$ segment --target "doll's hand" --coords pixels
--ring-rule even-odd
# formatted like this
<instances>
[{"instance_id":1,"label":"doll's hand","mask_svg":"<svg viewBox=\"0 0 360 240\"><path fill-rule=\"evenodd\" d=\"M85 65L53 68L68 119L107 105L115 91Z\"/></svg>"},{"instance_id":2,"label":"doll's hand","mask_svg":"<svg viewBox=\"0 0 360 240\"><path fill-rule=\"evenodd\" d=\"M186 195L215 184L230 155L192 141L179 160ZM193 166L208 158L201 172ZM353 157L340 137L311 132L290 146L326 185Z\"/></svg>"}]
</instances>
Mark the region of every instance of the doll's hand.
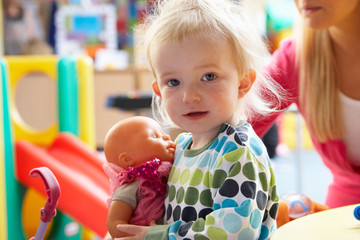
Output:
<instances>
[{"instance_id":1,"label":"doll's hand","mask_svg":"<svg viewBox=\"0 0 360 240\"><path fill-rule=\"evenodd\" d=\"M118 238L115 239L122 240L144 240L147 233L152 227L153 226L141 226L126 224L120 224L118 225L117 226L117 230L118 230L133 236Z\"/></svg>"}]
</instances>

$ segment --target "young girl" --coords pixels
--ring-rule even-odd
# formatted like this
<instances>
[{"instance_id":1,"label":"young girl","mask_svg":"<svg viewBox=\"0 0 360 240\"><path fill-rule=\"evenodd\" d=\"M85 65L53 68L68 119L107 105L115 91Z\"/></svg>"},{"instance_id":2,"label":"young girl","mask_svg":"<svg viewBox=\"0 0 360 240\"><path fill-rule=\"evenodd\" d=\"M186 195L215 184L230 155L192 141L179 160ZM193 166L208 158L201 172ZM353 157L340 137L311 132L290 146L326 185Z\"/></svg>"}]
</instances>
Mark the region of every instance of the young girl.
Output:
<instances>
[{"instance_id":1,"label":"young girl","mask_svg":"<svg viewBox=\"0 0 360 240\"><path fill-rule=\"evenodd\" d=\"M301 17L301 32L298 36L284 40L276 52L269 66L269 73L284 89L288 91L289 97L280 108L285 109L292 103L296 104L308 127L315 148L320 155L324 163L330 170L333 175L333 181L329 186L326 198L326 204L331 208L360 203L360 150L359 146L360 136L359 120L360 116L360 35L360 0L350 0L346 1L328 0L322 1L294 0ZM263 119L259 118L254 124L254 128L259 135L263 135L277 116L277 113Z\"/></svg>"},{"instance_id":2,"label":"young girl","mask_svg":"<svg viewBox=\"0 0 360 240\"><path fill-rule=\"evenodd\" d=\"M133 239L269 239L276 228L276 217L278 206L278 199L274 176L265 147L245 119L251 117L253 112L265 112L270 111L266 103L257 95L261 86L270 85L269 80L259 74L259 69L264 58L267 54L266 48L259 35L246 17L241 5L229 0L168 0L158 6L157 16L150 20L146 35L147 57L154 76L153 88L159 104L161 116L188 132L178 135L174 163L169 177L164 217L165 225L146 227L131 225L118 225L118 230L134 235Z\"/></svg>"}]
</instances>

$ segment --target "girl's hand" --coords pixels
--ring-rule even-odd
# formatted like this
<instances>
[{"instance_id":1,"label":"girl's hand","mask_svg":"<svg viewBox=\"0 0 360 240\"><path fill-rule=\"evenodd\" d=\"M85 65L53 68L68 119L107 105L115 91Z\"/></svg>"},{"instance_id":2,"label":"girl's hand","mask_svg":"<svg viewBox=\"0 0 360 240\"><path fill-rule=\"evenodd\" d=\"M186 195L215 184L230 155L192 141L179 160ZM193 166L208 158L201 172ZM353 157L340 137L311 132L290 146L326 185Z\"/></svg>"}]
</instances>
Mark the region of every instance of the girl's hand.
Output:
<instances>
[{"instance_id":1,"label":"girl's hand","mask_svg":"<svg viewBox=\"0 0 360 240\"><path fill-rule=\"evenodd\" d=\"M117 230L128 234L133 236L128 237L118 238L115 239L124 240L144 240L147 233L152 227L153 226L141 226L126 224L120 224L118 225L117 226Z\"/></svg>"},{"instance_id":2,"label":"girl's hand","mask_svg":"<svg viewBox=\"0 0 360 240\"><path fill-rule=\"evenodd\" d=\"M103 239L104 240L113 240L113 239L108 231L107 233Z\"/></svg>"}]
</instances>

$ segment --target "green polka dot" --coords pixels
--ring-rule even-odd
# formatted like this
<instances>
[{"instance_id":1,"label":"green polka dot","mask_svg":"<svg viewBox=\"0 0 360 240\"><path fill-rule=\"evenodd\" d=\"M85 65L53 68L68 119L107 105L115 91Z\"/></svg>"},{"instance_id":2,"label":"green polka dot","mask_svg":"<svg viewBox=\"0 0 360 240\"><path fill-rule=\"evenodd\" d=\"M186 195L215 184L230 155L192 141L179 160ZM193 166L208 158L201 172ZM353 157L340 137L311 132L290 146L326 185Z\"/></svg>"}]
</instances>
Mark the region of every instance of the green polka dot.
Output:
<instances>
[{"instance_id":1,"label":"green polka dot","mask_svg":"<svg viewBox=\"0 0 360 240\"><path fill-rule=\"evenodd\" d=\"M251 180L255 180L256 178L256 176L254 166L252 162L249 162L245 164L242 171L243 171L243 173L247 178Z\"/></svg>"},{"instance_id":2,"label":"green polka dot","mask_svg":"<svg viewBox=\"0 0 360 240\"><path fill-rule=\"evenodd\" d=\"M166 185L166 188L165 199L168 197L169 193L169 185Z\"/></svg>"},{"instance_id":3,"label":"green polka dot","mask_svg":"<svg viewBox=\"0 0 360 240\"><path fill-rule=\"evenodd\" d=\"M213 225L215 222L215 218L213 216L209 215L207 215L206 218L205 225Z\"/></svg>"},{"instance_id":4,"label":"green polka dot","mask_svg":"<svg viewBox=\"0 0 360 240\"><path fill-rule=\"evenodd\" d=\"M261 172L259 173L259 177L261 184L262 188L264 191L268 191L267 179L266 174L267 173Z\"/></svg>"},{"instance_id":5,"label":"green polka dot","mask_svg":"<svg viewBox=\"0 0 360 240\"><path fill-rule=\"evenodd\" d=\"M199 192L196 188L192 187L190 187L186 190L184 202L189 205L194 205L198 202L199 196Z\"/></svg>"},{"instance_id":6,"label":"green polka dot","mask_svg":"<svg viewBox=\"0 0 360 240\"><path fill-rule=\"evenodd\" d=\"M239 174L241 170L241 166L240 162L236 162L236 163L232 165L229 171L229 172L228 176L231 177L233 177Z\"/></svg>"},{"instance_id":7,"label":"green polka dot","mask_svg":"<svg viewBox=\"0 0 360 240\"><path fill-rule=\"evenodd\" d=\"M196 186L200 184L203 178L203 174L202 170L199 169L195 169L194 173L191 175L189 183L192 186Z\"/></svg>"},{"instance_id":8,"label":"green polka dot","mask_svg":"<svg viewBox=\"0 0 360 240\"><path fill-rule=\"evenodd\" d=\"M208 171L207 171L204 176L203 181L204 186L207 186L205 187L210 188L212 184L212 178L213 180L212 174Z\"/></svg>"},{"instance_id":9,"label":"green polka dot","mask_svg":"<svg viewBox=\"0 0 360 240\"><path fill-rule=\"evenodd\" d=\"M183 200L184 198L184 192L185 192L183 187L180 187L176 194L176 200L179 205Z\"/></svg>"},{"instance_id":10,"label":"green polka dot","mask_svg":"<svg viewBox=\"0 0 360 240\"><path fill-rule=\"evenodd\" d=\"M218 169L218 170L215 171L212 183L212 187L215 188L219 188L223 183L227 176L227 173L223 170Z\"/></svg>"},{"instance_id":11,"label":"green polka dot","mask_svg":"<svg viewBox=\"0 0 360 240\"><path fill-rule=\"evenodd\" d=\"M275 202L279 201L279 197L278 197L276 189L276 185L272 187L271 198L271 200Z\"/></svg>"},{"instance_id":12,"label":"green polka dot","mask_svg":"<svg viewBox=\"0 0 360 240\"><path fill-rule=\"evenodd\" d=\"M171 186L169 190L169 201L173 201L175 197L176 190L175 186Z\"/></svg>"},{"instance_id":13,"label":"green polka dot","mask_svg":"<svg viewBox=\"0 0 360 240\"><path fill-rule=\"evenodd\" d=\"M270 168L270 175L271 173L270 182L270 186L276 185L275 184L275 178L274 173L272 168Z\"/></svg>"},{"instance_id":14,"label":"green polka dot","mask_svg":"<svg viewBox=\"0 0 360 240\"><path fill-rule=\"evenodd\" d=\"M221 165L223 161L223 157L221 157L218 161L218 162L216 166L216 168L219 168Z\"/></svg>"},{"instance_id":15,"label":"green polka dot","mask_svg":"<svg viewBox=\"0 0 360 240\"><path fill-rule=\"evenodd\" d=\"M242 156L244 153L244 149L246 148L239 148L235 150L228 153L224 155L225 160L229 162L235 162L239 160Z\"/></svg>"},{"instance_id":16,"label":"green polka dot","mask_svg":"<svg viewBox=\"0 0 360 240\"><path fill-rule=\"evenodd\" d=\"M174 174L173 177L172 181L174 184L179 180L180 174L180 169L177 169Z\"/></svg>"},{"instance_id":17,"label":"green polka dot","mask_svg":"<svg viewBox=\"0 0 360 240\"><path fill-rule=\"evenodd\" d=\"M186 169L181 173L180 180L180 184L183 185L188 181L190 174L190 169Z\"/></svg>"},{"instance_id":18,"label":"green polka dot","mask_svg":"<svg viewBox=\"0 0 360 240\"><path fill-rule=\"evenodd\" d=\"M210 239L200 234L195 234L194 236L194 240L208 240Z\"/></svg>"},{"instance_id":19,"label":"green polka dot","mask_svg":"<svg viewBox=\"0 0 360 240\"><path fill-rule=\"evenodd\" d=\"M192 230L195 232L200 232L204 230L205 222L206 221L202 218L198 218L200 219L197 219L194 223L192 227Z\"/></svg>"},{"instance_id":20,"label":"green polka dot","mask_svg":"<svg viewBox=\"0 0 360 240\"><path fill-rule=\"evenodd\" d=\"M176 167L172 167L168 178L168 182L171 182L173 177L173 175L176 169Z\"/></svg>"},{"instance_id":21,"label":"green polka dot","mask_svg":"<svg viewBox=\"0 0 360 240\"><path fill-rule=\"evenodd\" d=\"M248 160L253 160L253 156L254 157L250 151L248 149L246 155Z\"/></svg>"},{"instance_id":22,"label":"green polka dot","mask_svg":"<svg viewBox=\"0 0 360 240\"><path fill-rule=\"evenodd\" d=\"M227 240L227 234L225 230L220 228L210 227L209 227L207 231L207 234L210 239L215 240Z\"/></svg>"},{"instance_id":23,"label":"green polka dot","mask_svg":"<svg viewBox=\"0 0 360 240\"><path fill-rule=\"evenodd\" d=\"M209 189L202 191L200 195L200 203L204 206L208 207L212 207L213 205L212 195L210 189Z\"/></svg>"}]
</instances>

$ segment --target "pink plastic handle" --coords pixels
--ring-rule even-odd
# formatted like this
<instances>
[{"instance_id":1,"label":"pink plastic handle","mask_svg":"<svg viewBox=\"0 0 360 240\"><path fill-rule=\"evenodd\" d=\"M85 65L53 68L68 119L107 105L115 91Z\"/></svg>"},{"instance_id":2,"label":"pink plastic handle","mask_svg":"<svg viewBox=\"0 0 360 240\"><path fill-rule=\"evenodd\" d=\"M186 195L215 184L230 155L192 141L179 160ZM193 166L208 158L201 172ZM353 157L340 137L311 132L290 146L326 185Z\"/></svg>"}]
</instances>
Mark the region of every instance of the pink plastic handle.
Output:
<instances>
[{"instance_id":1,"label":"pink plastic handle","mask_svg":"<svg viewBox=\"0 0 360 240\"><path fill-rule=\"evenodd\" d=\"M42 180L44 184L46 189L47 197L48 197L46 202L44 208L41 209L41 221L44 222L50 222L52 218L52 217L56 216L56 207L61 193L59 184L56 178L52 172L51 171L51 170L46 167L38 167L40 168L35 168L30 171L30 176L33 177L39 176Z\"/></svg>"}]
</instances>

